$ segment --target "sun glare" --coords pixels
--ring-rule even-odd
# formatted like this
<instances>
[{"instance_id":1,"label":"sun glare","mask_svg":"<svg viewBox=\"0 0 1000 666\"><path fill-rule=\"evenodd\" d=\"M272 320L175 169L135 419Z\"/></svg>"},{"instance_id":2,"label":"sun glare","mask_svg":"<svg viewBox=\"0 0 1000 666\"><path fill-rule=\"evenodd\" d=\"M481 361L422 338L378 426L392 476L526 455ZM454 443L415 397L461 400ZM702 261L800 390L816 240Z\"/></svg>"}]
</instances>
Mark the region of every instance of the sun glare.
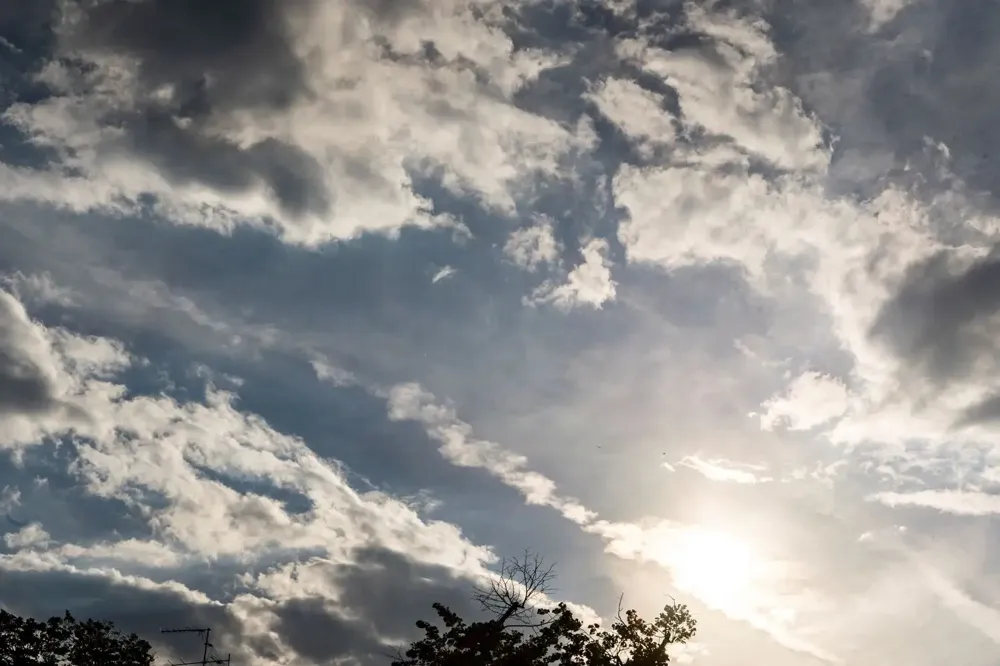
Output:
<instances>
[{"instance_id":1,"label":"sun glare","mask_svg":"<svg viewBox=\"0 0 1000 666\"><path fill-rule=\"evenodd\" d=\"M750 602L759 567L756 557L747 544L726 534L702 528L694 528L685 532L671 550L670 559L674 582L679 589L695 596L705 603L719 609L733 608Z\"/></svg>"}]
</instances>

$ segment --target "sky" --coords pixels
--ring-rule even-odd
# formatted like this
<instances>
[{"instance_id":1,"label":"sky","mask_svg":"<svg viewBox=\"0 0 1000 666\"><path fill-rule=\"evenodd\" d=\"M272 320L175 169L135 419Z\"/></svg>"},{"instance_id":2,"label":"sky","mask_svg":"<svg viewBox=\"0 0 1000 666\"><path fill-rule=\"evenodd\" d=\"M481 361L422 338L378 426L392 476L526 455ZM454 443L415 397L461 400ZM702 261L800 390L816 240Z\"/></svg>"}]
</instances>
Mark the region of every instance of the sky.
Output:
<instances>
[{"instance_id":1,"label":"sky","mask_svg":"<svg viewBox=\"0 0 1000 666\"><path fill-rule=\"evenodd\" d=\"M195 658L197 638L159 635L164 627L211 626L215 649L246 665L386 664L386 652L411 640L437 600L474 616L470 589L495 574L501 558L530 549L555 564L559 576L549 596L588 618L613 617L619 599L648 616L673 599L689 605L700 624L695 642L673 652L677 664L1000 665L1000 140L997 136L1000 5L990 0L374 0L8 0L0 4L0 515L0 607L37 618L64 612L106 619L149 638L163 658Z\"/></svg>"}]
</instances>

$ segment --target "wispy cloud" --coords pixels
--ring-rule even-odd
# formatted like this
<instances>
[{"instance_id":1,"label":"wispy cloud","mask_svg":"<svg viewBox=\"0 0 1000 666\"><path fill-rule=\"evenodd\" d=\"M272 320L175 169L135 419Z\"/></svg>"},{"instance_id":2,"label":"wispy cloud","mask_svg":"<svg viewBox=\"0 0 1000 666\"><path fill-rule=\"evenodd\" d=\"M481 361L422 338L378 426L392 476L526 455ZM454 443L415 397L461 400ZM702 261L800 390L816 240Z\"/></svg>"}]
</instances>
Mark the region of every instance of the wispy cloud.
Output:
<instances>
[{"instance_id":1,"label":"wispy cloud","mask_svg":"<svg viewBox=\"0 0 1000 666\"><path fill-rule=\"evenodd\" d=\"M704 460L696 456L688 456L676 463L676 465L694 470L710 480L721 482L729 482L741 484L748 484L767 483L773 479L759 474L766 469L760 466L718 459Z\"/></svg>"},{"instance_id":2,"label":"wispy cloud","mask_svg":"<svg viewBox=\"0 0 1000 666\"><path fill-rule=\"evenodd\" d=\"M874 495L872 499L891 507L901 507L924 508L957 515L980 516L1000 513L1000 496L980 492L953 490L924 490L909 492L882 492Z\"/></svg>"},{"instance_id":3,"label":"wispy cloud","mask_svg":"<svg viewBox=\"0 0 1000 666\"><path fill-rule=\"evenodd\" d=\"M453 276L457 273L457 269L451 266L445 266L440 269L432 276L431 281L434 284Z\"/></svg>"},{"instance_id":4,"label":"wispy cloud","mask_svg":"<svg viewBox=\"0 0 1000 666\"><path fill-rule=\"evenodd\" d=\"M658 564L671 572L676 586L707 604L772 635L779 643L794 651L808 654L827 662L837 662L836 657L802 637L785 622L774 620L772 616L785 601L768 595L767 586L736 599L716 595L712 589L688 581L691 557L712 557L712 553L696 549L687 559L679 554L693 542L699 542L699 528L673 521L647 519L635 523L606 521L575 499L559 494L555 481L530 469L527 458L504 449L494 442L477 439L470 425L459 420L452 408L437 403L433 395L412 384L393 387L388 394L388 405L391 418L417 420L426 426L430 435L441 444L440 453L455 465L482 469L521 493L527 503L550 507L586 532L601 537L608 553L624 559L634 559ZM777 569L774 563L754 561L747 579L768 578L776 575ZM747 481L730 469L725 477L714 480ZM724 545L711 543L713 549Z\"/></svg>"}]
</instances>

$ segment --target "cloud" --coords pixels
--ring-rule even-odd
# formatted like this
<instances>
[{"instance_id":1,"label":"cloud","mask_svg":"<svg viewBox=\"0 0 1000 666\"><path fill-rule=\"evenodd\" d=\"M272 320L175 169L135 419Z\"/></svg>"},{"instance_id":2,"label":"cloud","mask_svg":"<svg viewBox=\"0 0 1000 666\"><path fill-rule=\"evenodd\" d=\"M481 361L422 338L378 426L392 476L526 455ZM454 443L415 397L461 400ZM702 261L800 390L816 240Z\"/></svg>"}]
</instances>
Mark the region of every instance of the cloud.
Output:
<instances>
[{"instance_id":1,"label":"cloud","mask_svg":"<svg viewBox=\"0 0 1000 666\"><path fill-rule=\"evenodd\" d=\"M6 427L0 437L0 446L16 448L20 444L29 444L51 428L61 427L67 429L87 426L88 415L85 395L105 394L108 388L104 380L109 374L120 370L126 362L126 356L121 346L111 341L78 336L61 329L46 329L30 319L21 302L8 292L0 290L0 413L4 414Z\"/></svg>"},{"instance_id":2,"label":"cloud","mask_svg":"<svg viewBox=\"0 0 1000 666\"><path fill-rule=\"evenodd\" d=\"M562 283L548 281L534 290L530 298L526 297L525 302L530 305L551 304L560 310L567 311L578 306L588 306L595 309L600 309L604 303L614 300L617 292L616 283L613 279L607 257L608 253L608 243L602 239L593 239L585 244L581 250L583 260L566 275L566 281Z\"/></svg>"},{"instance_id":3,"label":"cloud","mask_svg":"<svg viewBox=\"0 0 1000 666\"><path fill-rule=\"evenodd\" d=\"M996 3L582 2L182 2L113 1L1 4L0 78L0 285L0 506L20 501L0 543L4 599L33 614L63 605L115 616L145 632L187 616L213 624L249 663L368 659L382 646L404 641L429 600L461 601L466 584L488 574L492 554L529 545L564 558L569 588L584 601L616 598L619 586L653 606L665 586L692 601L705 628L707 666L752 655L779 665L839 657L846 663L983 663L994 650L991 513L998 466L994 274L998 233L994 95ZM703 581L691 565L714 562L713 531L744 536L766 565L743 600L718 593L732 566ZM885 547L904 508L912 543L956 543L939 579L925 578Z\"/></svg>"},{"instance_id":4,"label":"cloud","mask_svg":"<svg viewBox=\"0 0 1000 666\"><path fill-rule=\"evenodd\" d=\"M805 113L799 101L789 90L773 85L762 91L753 86L762 68L772 63L776 56L772 45L758 24L719 14L710 14L689 4L686 14L693 31L702 32L716 38L700 47L671 53L638 40L622 40L617 47L618 53L669 84L677 92L683 125L696 126L748 153L771 161L778 167L792 169L825 169L828 159L816 121Z\"/></svg>"},{"instance_id":5,"label":"cloud","mask_svg":"<svg viewBox=\"0 0 1000 666\"><path fill-rule=\"evenodd\" d=\"M431 281L433 285L439 282L452 276L457 273L457 269L451 266L444 266L433 275Z\"/></svg>"},{"instance_id":6,"label":"cloud","mask_svg":"<svg viewBox=\"0 0 1000 666\"><path fill-rule=\"evenodd\" d=\"M721 459L704 460L696 456L688 456L678 462L677 466L686 467L695 471L712 481L742 484L750 484L765 483L773 480L755 473L762 470L761 466L743 464Z\"/></svg>"},{"instance_id":7,"label":"cloud","mask_svg":"<svg viewBox=\"0 0 1000 666\"><path fill-rule=\"evenodd\" d=\"M5 168L0 174L8 199L42 199L77 210L138 211L149 205L172 220L227 230L247 222L270 225L292 243L315 244L372 230L390 232L404 225L455 224L452 218L432 212L430 202L416 191L416 180L432 176L456 193L473 192L498 211L512 210L512 194L537 174L552 174L564 158L590 145L585 128L564 126L518 109L510 99L519 88L559 60L551 54L513 49L510 39L473 15L472 8L456 1L432 13L422 4L378 6L256 0L249 4L227 2L215 8L150 0L139 3L114 2L64 6L58 16L54 57L38 76L52 94L36 103L16 103L5 112L6 121L57 152L61 161L42 169ZM490 85L477 81L475 70L489 73Z\"/></svg>"},{"instance_id":8,"label":"cloud","mask_svg":"<svg viewBox=\"0 0 1000 666\"><path fill-rule=\"evenodd\" d=\"M416 420L424 424L430 436L441 442L440 453L456 466L481 468L521 493L527 503L552 508L587 533L598 536L604 543L606 552L620 558L658 564L670 572L678 588L714 608L767 633L788 649L810 655L827 662L837 662L836 657L798 635L794 627L777 616L784 600L770 592L771 587L762 580L781 576L778 571L785 567L765 560L754 562L753 580L760 579L761 590L734 600L687 580L691 573L690 559L679 554L701 540L701 528L669 520L649 518L634 522L607 521L575 499L560 494L554 481L530 469L527 458L509 451L494 442L476 439L470 425L458 419L453 409L436 401L434 396L415 384L394 386L388 393L388 407L391 418ZM695 558L712 556L700 548L694 548Z\"/></svg>"},{"instance_id":9,"label":"cloud","mask_svg":"<svg viewBox=\"0 0 1000 666\"><path fill-rule=\"evenodd\" d=\"M674 141L676 133L673 116L664 107L666 102L662 96L644 89L629 79L608 78L601 82L586 96L594 102L602 115L619 127L639 148L640 154L647 159L653 158L657 150L671 145Z\"/></svg>"},{"instance_id":10,"label":"cloud","mask_svg":"<svg viewBox=\"0 0 1000 666\"><path fill-rule=\"evenodd\" d=\"M898 354L909 362L920 364L928 377L935 381L945 382L957 375L976 370L975 366L993 350L990 336L991 318L1000 308L1000 303L994 294L993 286L999 274L996 261L990 256L977 259L943 252L910 268L898 290L890 301L886 302L873 325L873 335L888 338Z\"/></svg>"},{"instance_id":11,"label":"cloud","mask_svg":"<svg viewBox=\"0 0 1000 666\"><path fill-rule=\"evenodd\" d=\"M41 439L74 437L69 458L45 457L51 479L67 474L82 501L126 508L134 522L129 530L99 528L97 524L70 525L54 516L45 516L3 537L7 552L0 554L0 576L4 577L5 603L19 612L50 613L53 599L77 612L120 619L123 626L152 634L158 627L142 626L143 618L159 612L176 624L187 624L200 607L213 609L215 626L240 650L258 651L259 657L297 654L329 657L354 647L368 650L406 637L419 605L428 605L448 588L453 599L486 571L493 557L489 549L470 543L454 525L422 518L408 505L377 491L357 492L346 482L344 469L315 455L302 440L277 432L258 416L236 410L235 396L208 385L203 401L178 401L164 395L130 395L114 381L132 363L112 340L80 338L29 320L14 297L2 293L12 344L4 344L9 363L22 368L25 358L34 358L51 372L49 388L39 406L8 402L7 408L33 414L61 398L87 417L71 421L57 413L30 422L34 429L5 428L6 444L39 448ZM343 615L347 600L357 612L372 612L375 605L336 581L364 573L400 590L405 576L414 575L409 615L350 617ZM225 576L211 575L205 587L178 582L204 566L262 574L235 583L237 595L223 593ZM288 622L303 621L310 612L319 626L338 626L344 644L306 642L308 635L287 631ZM70 591L77 585L113 586L120 605L95 607L93 601L75 601ZM328 579L325 587L311 589L292 572L297 563L312 560ZM62 580L61 595L24 596L18 580L33 588ZM130 617L126 611L144 595L172 596L176 602L149 599L146 613ZM31 490L33 513L42 508L45 483ZM284 628L281 637L253 627L270 624ZM426 581L430 570L441 584ZM40 449L29 459L37 464Z\"/></svg>"},{"instance_id":12,"label":"cloud","mask_svg":"<svg viewBox=\"0 0 1000 666\"><path fill-rule=\"evenodd\" d=\"M871 25L871 29L877 29L890 22L893 18L907 7L911 5L915 4L914 0L863 0L862 3L868 10L870 14Z\"/></svg>"},{"instance_id":13,"label":"cloud","mask_svg":"<svg viewBox=\"0 0 1000 666\"><path fill-rule=\"evenodd\" d=\"M881 492L871 498L892 508L925 508L956 515L983 516L1000 513L1000 496L980 492L953 490L926 490L909 492Z\"/></svg>"},{"instance_id":14,"label":"cloud","mask_svg":"<svg viewBox=\"0 0 1000 666\"><path fill-rule=\"evenodd\" d=\"M800 375L786 387L784 394L770 399L763 404L764 412L760 418L762 428L769 430L782 424L790 430L808 430L824 424L839 417L849 408L849 395L846 386L836 378L816 372L807 372Z\"/></svg>"},{"instance_id":15,"label":"cloud","mask_svg":"<svg viewBox=\"0 0 1000 666\"><path fill-rule=\"evenodd\" d=\"M54 304L64 307L70 307L74 305L74 295L73 290L57 284L53 281L52 276L47 273L25 275L19 272L0 278L10 292L23 302L35 302L49 304Z\"/></svg>"},{"instance_id":16,"label":"cloud","mask_svg":"<svg viewBox=\"0 0 1000 666\"><path fill-rule=\"evenodd\" d=\"M553 234L552 221L544 217L538 220L537 224L519 229L511 233L504 247L504 254L517 265L529 271L534 271L544 264L552 264L558 262L560 247Z\"/></svg>"},{"instance_id":17,"label":"cloud","mask_svg":"<svg viewBox=\"0 0 1000 666\"><path fill-rule=\"evenodd\" d=\"M0 410L7 412L42 412L54 410L59 404L53 368L43 366L48 356L47 341L38 334L20 303L6 292L0 292Z\"/></svg>"},{"instance_id":18,"label":"cloud","mask_svg":"<svg viewBox=\"0 0 1000 666\"><path fill-rule=\"evenodd\" d=\"M37 545L45 545L49 539L48 533L36 524L30 524L20 529L18 532L5 535L4 541L8 549L19 549L26 548Z\"/></svg>"},{"instance_id":19,"label":"cloud","mask_svg":"<svg viewBox=\"0 0 1000 666\"><path fill-rule=\"evenodd\" d=\"M552 507L572 522L584 524L590 522L595 515L574 499L558 496L554 481L527 468L528 458L507 451L492 442L474 439L470 425L459 420L451 408L436 403L434 396L415 384L404 384L393 387L388 394L389 418L418 420L427 427L431 436L441 442L440 453L455 465L484 469L524 495L527 503Z\"/></svg>"}]
</instances>

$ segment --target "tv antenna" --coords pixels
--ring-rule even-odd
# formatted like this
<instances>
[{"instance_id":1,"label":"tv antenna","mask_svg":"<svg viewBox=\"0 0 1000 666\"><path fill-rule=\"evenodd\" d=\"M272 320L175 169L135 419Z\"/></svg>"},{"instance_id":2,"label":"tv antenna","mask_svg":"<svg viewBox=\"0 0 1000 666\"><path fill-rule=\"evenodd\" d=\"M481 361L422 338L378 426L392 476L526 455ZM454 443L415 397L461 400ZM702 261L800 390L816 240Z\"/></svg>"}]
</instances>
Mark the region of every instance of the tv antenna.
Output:
<instances>
[{"instance_id":1,"label":"tv antenna","mask_svg":"<svg viewBox=\"0 0 1000 666\"><path fill-rule=\"evenodd\" d=\"M169 666L206 666L210 664L230 666L231 654L224 659L215 654L214 648L210 641L211 628L180 628L178 629L171 629L161 630L161 634L188 633L196 633L200 635L204 634L203 653L202 659L198 661L192 661L172 663Z\"/></svg>"}]
</instances>

